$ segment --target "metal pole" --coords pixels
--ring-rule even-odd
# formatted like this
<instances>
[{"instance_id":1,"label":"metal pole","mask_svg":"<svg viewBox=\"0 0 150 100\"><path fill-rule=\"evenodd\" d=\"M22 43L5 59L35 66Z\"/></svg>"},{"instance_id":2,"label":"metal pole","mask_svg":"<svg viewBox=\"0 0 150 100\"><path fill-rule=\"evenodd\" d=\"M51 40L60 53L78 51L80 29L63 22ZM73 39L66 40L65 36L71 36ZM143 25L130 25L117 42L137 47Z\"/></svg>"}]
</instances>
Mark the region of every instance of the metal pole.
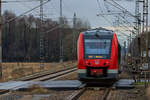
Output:
<instances>
[{"instance_id":1,"label":"metal pole","mask_svg":"<svg viewBox=\"0 0 150 100\"><path fill-rule=\"evenodd\" d=\"M138 0L136 0L136 4L134 5L136 5L135 10L135 16L138 18L135 19L136 23L135 27L136 25L136 27L137 41L136 39L137 43L137 48L138 54L142 53L141 52L141 48L139 42L140 35L141 31L141 24L140 26L141 21L141 17L139 16L141 16L139 10L140 5L140 1ZM140 59L141 55L137 55L138 59L139 57Z\"/></svg>"},{"instance_id":2,"label":"metal pole","mask_svg":"<svg viewBox=\"0 0 150 100\"><path fill-rule=\"evenodd\" d=\"M76 56L75 57L76 51L76 13L74 13L73 20L73 47L72 51L73 57L72 55L73 59L74 60Z\"/></svg>"},{"instance_id":3,"label":"metal pole","mask_svg":"<svg viewBox=\"0 0 150 100\"><path fill-rule=\"evenodd\" d=\"M141 41L141 67L143 63L143 59L144 55L143 56L144 50L144 34L145 26L144 22L145 24L145 19L144 14L145 16L144 11L145 13L145 7L144 9L145 5L145 0L142 1L143 5L143 14L142 18L143 16L142 24L142 28Z\"/></svg>"},{"instance_id":4,"label":"metal pole","mask_svg":"<svg viewBox=\"0 0 150 100\"><path fill-rule=\"evenodd\" d=\"M133 43L132 45L132 39L131 41L132 37L131 32L130 34L130 52L131 64L131 66L133 62L132 61L132 47Z\"/></svg>"},{"instance_id":5,"label":"metal pole","mask_svg":"<svg viewBox=\"0 0 150 100\"><path fill-rule=\"evenodd\" d=\"M148 67L149 70L149 40L148 27L148 0L145 0L145 20L146 24L145 22L146 32L146 59Z\"/></svg>"},{"instance_id":6,"label":"metal pole","mask_svg":"<svg viewBox=\"0 0 150 100\"><path fill-rule=\"evenodd\" d=\"M60 62L63 62L63 38L62 25L63 24L62 21L62 0L60 0L60 34L59 32L60 36Z\"/></svg>"},{"instance_id":7,"label":"metal pole","mask_svg":"<svg viewBox=\"0 0 150 100\"><path fill-rule=\"evenodd\" d=\"M136 0L135 15L137 18L135 19L136 21L136 28L137 34L139 37L139 32L140 34L139 29L139 20L140 22L139 15L139 0Z\"/></svg>"},{"instance_id":8,"label":"metal pole","mask_svg":"<svg viewBox=\"0 0 150 100\"><path fill-rule=\"evenodd\" d=\"M146 60L145 58L144 63L147 63L148 66L149 56L148 57L149 48L149 43L148 39L149 41L148 28L148 0L143 0L143 24L142 33L144 34L145 32L145 42L146 42L145 46L146 58L145 56ZM144 35L142 39L144 42ZM144 50L143 49L143 51L144 51Z\"/></svg>"},{"instance_id":9,"label":"metal pole","mask_svg":"<svg viewBox=\"0 0 150 100\"><path fill-rule=\"evenodd\" d=\"M42 3L43 5L43 0L40 0L40 5L41 3L40 8L40 68L43 68L44 66L44 59L45 61L44 56L45 56L44 53L44 39L43 26L43 7Z\"/></svg>"},{"instance_id":10,"label":"metal pole","mask_svg":"<svg viewBox=\"0 0 150 100\"><path fill-rule=\"evenodd\" d=\"M1 9L2 8L1 5L1 0L0 1L0 76L2 79L2 22Z\"/></svg>"},{"instance_id":11,"label":"metal pole","mask_svg":"<svg viewBox=\"0 0 150 100\"><path fill-rule=\"evenodd\" d=\"M124 64L126 60L126 41L124 41Z\"/></svg>"}]
</instances>

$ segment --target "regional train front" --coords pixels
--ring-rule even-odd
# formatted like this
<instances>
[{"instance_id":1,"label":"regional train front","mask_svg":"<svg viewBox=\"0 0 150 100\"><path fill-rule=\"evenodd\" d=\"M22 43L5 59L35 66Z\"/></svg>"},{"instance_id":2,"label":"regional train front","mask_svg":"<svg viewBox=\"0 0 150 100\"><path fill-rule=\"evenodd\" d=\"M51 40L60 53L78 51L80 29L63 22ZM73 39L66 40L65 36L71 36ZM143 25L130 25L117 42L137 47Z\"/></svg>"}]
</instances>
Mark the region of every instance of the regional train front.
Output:
<instances>
[{"instance_id":1,"label":"regional train front","mask_svg":"<svg viewBox=\"0 0 150 100\"><path fill-rule=\"evenodd\" d=\"M116 34L112 31L108 30L101 28L103 29L96 29L88 31L82 32L80 34L78 40L77 54L78 58L78 78L83 81L87 80L91 80L95 81L105 79L109 79L116 80L118 77L118 73L120 58L120 47Z\"/></svg>"}]
</instances>

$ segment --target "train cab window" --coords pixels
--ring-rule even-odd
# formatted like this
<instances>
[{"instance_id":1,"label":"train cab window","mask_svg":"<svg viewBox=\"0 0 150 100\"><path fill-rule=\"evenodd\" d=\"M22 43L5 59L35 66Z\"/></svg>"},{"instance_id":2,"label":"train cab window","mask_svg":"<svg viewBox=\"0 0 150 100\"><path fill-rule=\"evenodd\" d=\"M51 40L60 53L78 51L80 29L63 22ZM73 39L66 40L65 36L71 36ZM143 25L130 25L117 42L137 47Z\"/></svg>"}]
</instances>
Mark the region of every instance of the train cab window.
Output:
<instances>
[{"instance_id":1,"label":"train cab window","mask_svg":"<svg viewBox=\"0 0 150 100\"><path fill-rule=\"evenodd\" d=\"M111 39L85 39L84 41L84 45L85 51L84 49L85 53L85 58L89 58L89 57L93 59L94 58L106 58L104 59L109 58L110 54L111 43Z\"/></svg>"}]
</instances>

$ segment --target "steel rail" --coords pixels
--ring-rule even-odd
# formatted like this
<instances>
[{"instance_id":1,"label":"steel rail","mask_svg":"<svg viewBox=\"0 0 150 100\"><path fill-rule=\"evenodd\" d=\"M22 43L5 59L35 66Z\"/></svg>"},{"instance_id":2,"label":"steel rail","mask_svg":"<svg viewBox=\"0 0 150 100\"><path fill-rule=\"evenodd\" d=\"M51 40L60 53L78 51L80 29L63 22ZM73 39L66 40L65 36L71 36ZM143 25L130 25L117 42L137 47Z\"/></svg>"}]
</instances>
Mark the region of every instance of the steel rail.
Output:
<instances>
[{"instance_id":1,"label":"steel rail","mask_svg":"<svg viewBox=\"0 0 150 100\"><path fill-rule=\"evenodd\" d=\"M48 71L41 72L37 73L27 76L14 80L16 81L28 81L42 77L43 77L54 74L62 72L73 69L75 69L75 67L70 67L72 68L68 68L54 72Z\"/></svg>"},{"instance_id":2,"label":"steel rail","mask_svg":"<svg viewBox=\"0 0 150 100\"><path fill-rule=\"evenodd\" d=\"M74 72L78 69L76 68L72 68L74 69L70 69L63 71L58 72L48 75L44 76L34 79L31 80L33 81L42 81L51 80L55 80L62 77Z\"/></svg>"},{"instance_id":3,"label":"steel rail","mask_svg":"<svg viewBox=\"0 0 150 100\"><path fill-rule=\"evenodd\" d=\"M69 100L78 100L78 99L86 90L86 88L84 88L78 91L73 92L72 95L71 95L66 99Z\"/></svg>"},{"instance_id":4,"label":"steel rail","mask_svg":"<svg viewBox=\"0 0 150 100\"><path fill-rule=\"evenodd\" d=\"M78 69L74 67L73 68L69 68L64 70L58 71L51 74L48 74L40 76L35 77L31 77L27 79L20 79L20 81L28 81L26 80L33 81L42 81L51 80L55 80L62 77L74 72ZM11 92L10 90L0 90L0 96L7 94Z\"/></svg>"},{"instance_id":5,"label":"steel rail","mask_svg":"<svg viewBox=\"0 0 150 100\"><path fill-rule=\"evenodd\" d=\"M107 88L104 93L104 94L101 99L102 100L107 100L107 98L109 94L111 89L109 88Z\"/></svg>"}]
</instances>

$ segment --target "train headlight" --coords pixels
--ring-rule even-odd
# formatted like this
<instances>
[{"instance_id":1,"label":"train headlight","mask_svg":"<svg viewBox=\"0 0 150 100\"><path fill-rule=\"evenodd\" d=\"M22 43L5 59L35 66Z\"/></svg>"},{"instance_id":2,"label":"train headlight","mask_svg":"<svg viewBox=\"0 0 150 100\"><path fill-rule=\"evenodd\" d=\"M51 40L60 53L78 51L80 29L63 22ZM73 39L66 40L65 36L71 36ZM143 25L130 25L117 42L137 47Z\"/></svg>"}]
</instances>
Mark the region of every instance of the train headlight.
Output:
<instances>
[{"instance_id":1,"label":"train headlight","mask_svg":"<svg viewBox=\"0 0 150 100\"><path fill-rule=\"evenodd\" d=\"M90 62L87 61L84 63L88 64Z\"/></svg>"},{"instance_id":2,"label":"train headlight","mask_svg":"<svg viewBox=\"0 0 150 100\"><path fill-rule=\"evenodd\" d=\"M109 63L109 61L106 61L106 65L110 64Z\"/></svg>"}]
</instances>

